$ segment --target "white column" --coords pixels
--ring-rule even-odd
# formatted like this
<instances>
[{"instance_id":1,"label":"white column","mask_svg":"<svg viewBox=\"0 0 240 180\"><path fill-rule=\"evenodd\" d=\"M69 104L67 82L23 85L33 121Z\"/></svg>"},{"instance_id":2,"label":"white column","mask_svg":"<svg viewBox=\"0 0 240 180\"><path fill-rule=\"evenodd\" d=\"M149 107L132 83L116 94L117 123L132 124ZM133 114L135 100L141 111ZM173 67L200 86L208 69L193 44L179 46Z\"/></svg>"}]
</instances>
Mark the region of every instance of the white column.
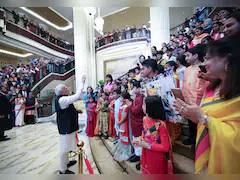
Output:
<instances>
[{"instance_id":1,"label":"white column","mask_svg":"<svg viewBox=\"0 0 240 180\"><path fill-rule=\"evenodd\" d=\"M161 49L162 43L168 43L170 40L170 25L169 8L167 7L150 7L150 14L151 40L151 46L156 46L158 50Z\"/></svg>"},{"instance_id":2,"label":"white column","mask_svg":"<svg viewBox=\"0 0 240 180\"><path fill-rule=\"evenodd\" d=\"M93 16L89 15L82 7L73 7L74 40L75 60L75 68L76 84L76 88L78 88L81 81L83 75L87 75L87 79L86 84L90 86L95 87L96 85L96 69L95 52L94 31L94 21Z\"/></svg>"}]
</instances>

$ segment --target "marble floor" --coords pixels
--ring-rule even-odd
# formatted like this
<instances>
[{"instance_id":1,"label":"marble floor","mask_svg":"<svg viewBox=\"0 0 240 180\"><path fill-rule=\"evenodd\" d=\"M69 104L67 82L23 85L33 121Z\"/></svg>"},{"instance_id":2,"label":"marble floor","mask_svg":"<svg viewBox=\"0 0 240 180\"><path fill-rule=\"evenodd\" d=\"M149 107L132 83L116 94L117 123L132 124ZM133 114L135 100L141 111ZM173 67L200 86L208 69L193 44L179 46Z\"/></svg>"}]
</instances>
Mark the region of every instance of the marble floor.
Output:
<instances>
[{"instance_id":1,"label":"marble floor","mask_svg":"<svg viewBox=\"0 0 240 180\"><path fill-rule=\"evenodd\" d=\"M4 142L0 142L0 174L57 174L59 169L60 162L59 155L59 137L57 127L55 123L50 122L46 122L33 125L29 125L22 127L14 128L4 133L12 139ZM78 134L80 140L83 140L85 144L84 146L84 150L87 156L94 171L94 174L100 174L93 159L89 143L89 139L86 136L84 132ZM77 174L78 174L78 164L69 169ZM89 174L87 169L85 163L83 163L83 174ZM75 156L74 158L77 160L77 156Z\"/></svg>"}]
</instances>

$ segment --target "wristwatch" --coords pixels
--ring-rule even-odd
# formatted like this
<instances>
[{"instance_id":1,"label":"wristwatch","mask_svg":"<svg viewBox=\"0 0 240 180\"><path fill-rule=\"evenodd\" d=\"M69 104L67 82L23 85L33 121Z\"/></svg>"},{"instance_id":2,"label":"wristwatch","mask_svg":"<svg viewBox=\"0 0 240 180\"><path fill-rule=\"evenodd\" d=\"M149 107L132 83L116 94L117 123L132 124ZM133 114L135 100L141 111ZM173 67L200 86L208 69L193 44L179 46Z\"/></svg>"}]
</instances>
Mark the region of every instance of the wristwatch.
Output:
<instances>
[{"instance_id":1,"label":"wristwatch","mask_svg":"<svg viewBox=\"0 0 240 180\"><path fill-rule=\"evenodd\" d=\"M151 145L149 144L147 144L147 149L151 150L149 149L151 149Z\"/></svg>"},{"instance_id":2,"label":"wristwatch","mask_svg":"<svg viewBox=\"0 0 240 180\"><path fill-rule=\"evenodd\" d=\"M199 123L205 125L206 125L209 119L209 116L205 114L204 116L199 119Z\"/></svg>"}]
</instances>

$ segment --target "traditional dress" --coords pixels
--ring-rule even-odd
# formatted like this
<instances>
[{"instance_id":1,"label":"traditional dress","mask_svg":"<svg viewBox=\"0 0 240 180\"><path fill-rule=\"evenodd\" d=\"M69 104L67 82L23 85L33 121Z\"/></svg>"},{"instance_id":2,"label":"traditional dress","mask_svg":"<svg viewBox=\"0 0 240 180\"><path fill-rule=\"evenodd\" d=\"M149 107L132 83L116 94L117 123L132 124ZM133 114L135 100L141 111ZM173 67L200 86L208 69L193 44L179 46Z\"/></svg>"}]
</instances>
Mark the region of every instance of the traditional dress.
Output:
<instances>
[{"instance_id":1,"label":"traditional dress","mask_svg":"<svg viewBox=\"0 0 240 180\"><path fill-rule=\"evenodd\" d=\"M196 147L195 166L195 170L196 174L204 172L208 174L238 174L240 171L240 144L239 146L240 138L240 96L237 95L228 100L221 99L216 91L208 91L205 96L201 107L202 111L209 116L208 127L198 124L197 139Z\"/></svg>"},{"instance_id":2,"label":"traditional dress","mask_svg":"<svg viewBox=\"0 0 240 180\"><path fill-rule=\"evenodd\" d=\"M129 107L130 113L130 119L132 131L133 139L138 139L142 134L143 124L143 120L144 114L142 108L143 102L143 98L141 94L137 94L133 101L132 106ZM134 152L136 156L141 156L142 148L140 147L134 147Z\"/></svg>"},{"instance_id":3,"label":"traditional dress","mask_svg":"<svg viewBox=\"0 0 240 180\"><path fill-rule=\"evenodd\" d=\"M179 78L180 83L179 81L180 85L178 88L182 89L184 77L184 73L186 69L186 68L187 67L183 66L179 68L177 68L176 73Z\"/></svg>"},{"instance_id":4,"label":"traditional dress","mask_svg":"<svg viewBox=\"0 0 240 180\"><path fill-rule=\"evenodd\" d=\"M35 114L35 105L36 105L38 104L37 99L36 100L33 96L32 98L27 98L26 101L26 106L27 108L25 114L26 118L26 122L24 123L28 124L35 123L35 118L34 120L35 116L34 118ZM32 108L29 108L30 107Z\"/></svg>"},{"instance_id":5,"label":"traditional dress","mask_svg":"<svg viewBox=\"0 0 240 180\"><path fill-rule=\"evenodd\" d=\"M104 134L102 135L107 136L108 130L108 113L109 101L105 100L101 101L100 117L99 124L99 135Z\"/></svg>"},{"instance_id":6,"label":"traditional dress","mask_svg":"<svg viewBox=\"0 0 240 180\"><path fill-rule=\"evenodd\" d=\"M118 113L120 108L122 104L122 101L121 103L120 99L119 97L116 101L115 99L114 108L114 119L115 117L114 129L115 129L118 136L119 132L118 134L119 126L117 124L119 117L118 118L119 113Z\"/></svg>"},{"instance_id":7,"label":"traditional dress","mask_svg":"<svg viewBox=\"0 0 240 180\"><path fill-rule=\"evenodd\" d=\"M83 89L82 90L83 84L80 84L80 87L76 94L69 96L57 96L55 106L56 106L58 130L60 135L60 171L61 173L65 173L68 167L67 166L69 162L69 158L68 156L70 151L75 151L77 147L76 136L76 132L79 128L78 121L78 113L75 108L73 104L75 102L79 100L82 95Z\"/></svg>"},{"instance_id":8,"label":"traditional dress","mask_svg":"<svg viewBox=\"0 0 240 180\"><path fill-rule=\"evenodd\" d=\"M99 133L99 129L100 115L100 110L101 102L104 100L101 98L102 97L98 98L97 102L96 113L96 126L94 131L94 135L98 135Z\"/></svg>"},{"instance_id":9,"label":"traditional dress","mask_svg":"<svg viewBox=\"0 0 240 180\"><path fill-rule=\"evenodd\" d=\"M116 137L116 131L114 127L115 123L114 112L114 108L115 100L112 100L109 106L110 106L109 116L108 127L108 136L112 137Z\"/></svg>"},{"instance_id":10,"label":"traditional dress","mask_svg":"<svg viewBox=\"0 0 240 180\"><path fill-rule=\"evenodd\" d=\"M192 48L198 44L201 44L202 39L207 36L211 36L207 33L204 33L198 36L195 36L193 40L192 40L190 44L190 48Z\"/></svg>"},{"instance_id":11,"label":"traditional dress","mask_svg":"<svg viewBox=\"0 0 240 180\"><path fill-rule=\"evenodd\" d=\"M130 132L131 127L129 119L129 109L126 104L122 104L119 110L118 121L120 121L121 120L123 115L126 113L128 114L127 117L123 123L122 126L124 126L124 131L119 132L120 136L119 140L117 142L113 148L112 151L114 160L121 162L124 161L128 160L133 154L131 143Z\"/></svg>"},{"instance_id":12,"label":"traditional dress","mask_svg":"<svg viewBox=\"0 0 240 180\"><path fill-rule=\"evenodd\" d=\"M15 126L21 126L25 125L24 121L24 117L25 109L24 110L25 104L24 106L25 101L24 98L16 98L15 101L15 118L16 116L15 122Z\"/></svg>"},{"instance_id":13,"label":"traditional dress","mask_svg":"<svg viewBox=\"0 0 240 180\"><path fill-rule=\"evenodd\" d=\"M169 138L168 131L164 122L159 120L152 119L148 117L145 117L143 121L143 132L142 137L146 143L150 144L151 145L151 149L150 150L145 148L143 148L142 152L141 165L142 173L145 174L172 174L173 172L172 160L171 149L171 144Z\"/></svg>"},{"instance_id":14,"label":"traditional dress","mask_svg":"<svg viewBox=\"0 0 240 180\"><path fill-rule=\"evenodd\" d=\"M197 64L193 66L190 66L185 70L184 75L184 79L183 83L182 94L186 103L189 104L195 104L200 105L202 98L209 84L209 82L202 79L198 78L199 64ZM188 120L189 125L190 137L191 138L196 139L196 135L197 131L196 132L197 125L190 120Z\"/></svg>"},{"instance_id":15,"label":"traditional dress","mask_svg":"<svg viewBox=\"0 0 240 180\"><path fill-rule=\"evenodd\" d=\"M87 127L87 131L86 133L88 137L93 137L94 135L94 130L96 126L96 103L90 103L89 105L88 103L87 115L88 113L87 117L88 121Z\"/></svg>"}]
</instances>

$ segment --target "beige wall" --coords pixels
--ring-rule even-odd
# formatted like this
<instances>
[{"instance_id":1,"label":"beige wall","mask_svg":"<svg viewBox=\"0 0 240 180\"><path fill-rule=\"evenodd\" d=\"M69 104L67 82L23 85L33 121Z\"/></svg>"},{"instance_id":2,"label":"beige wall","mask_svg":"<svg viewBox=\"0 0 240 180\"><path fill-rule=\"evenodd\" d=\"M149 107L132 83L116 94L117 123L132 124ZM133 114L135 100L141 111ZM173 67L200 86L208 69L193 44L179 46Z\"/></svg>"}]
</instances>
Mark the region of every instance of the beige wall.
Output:
<instances>
[{"instance_id":1,"label":"beige wall","mask_svg":"<svg viewBox=\"0 0 240 180\"><path fill-rule=\"evenodd\" d=\"M131 7L133 8L129 8L122 11L106 17L104 19L104 28L103 32L109 32L113 30L125 28L126 25L131 26L136 25L137 28L143 24L144 24L148 26L151 24L147 23L151 20L150 19L149 7ZM123 14L120 13L123 12L127 12Z\"/></svg>"},{"instance_id":2,"label":"beige wall","mask_svg":"<svg viewBox=\"0 0 240 180\"><path fill-rule=\"evenodd\" d=\"M5 56L4 57L1 53L0 56L0 66L2 66L6 64L11 64L16 65L18 63L18 59L17 58L13 58Z\"/></svg>"},{"instance_id":3,"label":"beige wall","mask_svg":"<svg viewBox=\"0 0 240 180\"><path fill-rule=\"evenodd\" d=\"M150 20L150 11L149 7L131 7L133 8L129 8L122 11L106 17L104 19L104 31L102 32L109 32L113 30L125 28L126 25L131 26L133 25L140 26L145 23L148 26L150 26L149 22ZM194 8L192 7L170 7L169 12L170 24L170 28L173 28L183 23L184 23L186 18L190 18L192 17L194 12ZM127 13L122 14L120 13L125 12Z\"/></svg>"},{"instance_id":4,"label":"beige wall","mask_svg":"<svg viewBox=\"0 0 240 180\"><path fill-rule=\"evenodd\" d=\"M7 56L0 53L0 66L7 64L17 65L19 62L19 60L22 60L22 62L27 63L31 62L30 61L30 59L28 58L23 59L21 58L11 56Z\"/></svg>"},{"instance_id":5,"label":"beige wall","mask_svg":"<svg viewBox=\"0 0 240 180\"><path fill-rule=\"evenodd\" d=\"M170 17L170 28L173 28L183 23L184 23L186 18L190 18L193 17L194 9L193 7L170 7L169 11Z\"/></svg>"}]
</instances>

